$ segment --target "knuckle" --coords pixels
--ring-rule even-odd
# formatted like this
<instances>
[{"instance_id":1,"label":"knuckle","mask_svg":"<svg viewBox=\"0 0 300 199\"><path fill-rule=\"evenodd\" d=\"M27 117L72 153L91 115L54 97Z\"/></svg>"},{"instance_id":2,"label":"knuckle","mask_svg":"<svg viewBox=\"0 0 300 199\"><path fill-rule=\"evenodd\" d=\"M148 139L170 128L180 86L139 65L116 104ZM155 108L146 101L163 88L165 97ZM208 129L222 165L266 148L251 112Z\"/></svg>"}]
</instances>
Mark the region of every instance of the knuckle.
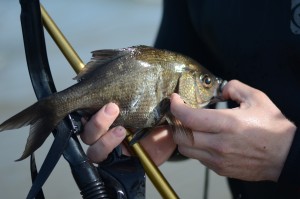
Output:
<instances>
[{"instance_id":1,"label":"knuckle","mask_svg":"<svg viewBox=\"0 0 300 199\"><path fill-rule=\"evenodd\" d=\"M222 176L226 176L228 165L226 161L224 160L226 159L220 158L219 159L215 159L214 166L213 170L219 175Z\"/></svg>"},{"instance_id":2,"label":"knuckle","mask_svg":"<svg viewBox=\"0 0 300 199\"><path fill-rule=\"evenodd\" d=\"M175 132L173 135L173 139L176 144L180 145L184 144L183 138L184 140L184 138L182 134L178 132Z\"/></svg>"},{"instance_id":3,"label":"knuckle","mask_svg":"<svg viewBox=\"0 0 300 199\"><path fill-rule=\"evenodd\" d=\"M106 159L108 155L109 154L102 151L100 152L102 153L100 153L98 148L96 147L89 147L87 151L87 155L90 160L95 163L98 163Z\"/></svg>"},{"instance_id":4,"label":"knuckle","mask_svg":"<svg viewBox=\"0 0 300 199\"><path fill-rule=\"evenodd\" d=\"M80 134L80 137L83 142L84 143L88 145L90 142L89 138L88 140L89 136L87 136L85 132L84 132Z\"/></svg>"},{"instance_id":5,"label":"knuckle","mask_svg":"<svg viewBox=\"0 0 300 199\"><path fill-rule=\"evenodd\" d=\"M80 137L83 142L84 143L88 145L90 145L94 143L96 141L89 131L85 128L83 133L80 134Z\"/></svg>"},{"instance_id":6,"label":"knuckle","mask_svg":"<svg viewBox=\"0 0 300 199\"><path fill-rule=\"evenodd\" d=\"M227 92L231 93L235 92L236 89L240 83L238 80L231 80L228 82L227 83L224 88L224 91L227 90Z\"/></svg>"},{"instance_id":7,"label":"knuckle","mask_svg":"<svg viewBox=\"0 0 300 199\"><path fill-rule=\"evenodd\" d=\"M253 88L250 92L250 97L251 95L253 99L259 102L261 102L262 99L268 98L266 94L263 92L257 89Z\"/></svg>"},{"instance_id":8,"label":"knuckle","mask_svg":"<svg viewBox=\"0 0 300 199\"><path fill-rule=\"evenodd\" d=\"M110 153L112 149L111 143L108 141L110 140L104 139L104 137L103 137L98 140L100 147L101 145L102 150L108 152L106 153Z\"/></svg>"},{"instance_id":9,"label":"knuckle","mask_svg":"<svg viewBox=\"0 0 300 199\"><path fill-rule=\"evenodd\" d=\"M178 146L178 152L183 155L186 155L186 151L184 147Z\"/></svg>"},{"instance_id":10,"label":"knuckle","mask_svg":"<svg viewBox=\"0 0 300 199\"><path fill-rule=\"evenodd\" d=\"M238 80L234 79L230 81L229 80L228 84L235 84L233 85L237 84L241 84L240 83Z\"/></svg>"},{"instance_id":11,"label":"knuckle","mask_svg":"<svg viewBox=\"0 0 300 199\"><path fill-rule=\"evenodd\" d=\"M214 150L218 155L223 156L229 152L229 148L225 142L215 142L212 147L213 147Z\"/></svg>"},{"instance_id":12,"label":"knuckle","mask_svg":"<svg viewBox=\"0 0 300 199\"><path fill-rule=\"evenodd\" d=\"M188 146L193 144L193 139L191 138L192 134L191 135L180 131L174 131L173 134L173 141L178 145Z\"/></svg>"},{"instance_id":13,"label":"knuckle","mask_svg":"<svg viewBox=\"0 0 300 199\"><path fill-rule=\"evenodd\" d=\"M101 118L97 117L96 117L90 122L92 122L95 129L95 130L99 131L100 130L107 130L107 127L104 126L104 122L101 122Z\"/></svg>"},{"instance_id":14,"label":"knuckle","mask_svg":"<svg viewBox=\"0 0 300 199\"><path fill-rule=\"evenodd\" d=\"M224 118L223 121L221 121L219 122L217 127L216 127L218 130L219 131L215 133L217 133L222 132L220 133L224 132L228 132L228 130L231 130L232 126L232 121L230 121L227 119L225 120Z\"/></svg>"},{"instance_id":15,"label":"knuckle","mask_svg":"<svg viewBox=\"0 0 300 199\"><path fill-rule=\"evenodd\" d=\"M192 127L196 126L197 123L199 123L196 117L192 114L187 114L184 118L184 122L183 120L184 125L188 127Z\"/></svg>"}]
</instances>

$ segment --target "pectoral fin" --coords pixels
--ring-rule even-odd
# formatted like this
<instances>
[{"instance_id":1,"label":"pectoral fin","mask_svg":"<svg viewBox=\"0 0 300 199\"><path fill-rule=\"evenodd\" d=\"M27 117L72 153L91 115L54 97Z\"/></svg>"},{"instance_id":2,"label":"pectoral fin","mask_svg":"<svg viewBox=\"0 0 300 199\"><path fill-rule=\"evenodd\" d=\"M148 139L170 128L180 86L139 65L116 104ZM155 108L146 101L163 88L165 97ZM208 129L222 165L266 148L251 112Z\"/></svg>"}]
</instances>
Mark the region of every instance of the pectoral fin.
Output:
<instances>
[{"instance_id":1,"label":"pectoral fin","mask_svg":"<svg viewBox=\"0 0 300 199\"><path fill-rule=\"evenodd\" d=\"M174 136L179 137L183 137L183 136L188 138L193 144L194 142L194 138L191 129L186 127L176 118L175 118L170 112L166 118L167 121L172 128L174 135Z\"/></svg>"}]
</instances>

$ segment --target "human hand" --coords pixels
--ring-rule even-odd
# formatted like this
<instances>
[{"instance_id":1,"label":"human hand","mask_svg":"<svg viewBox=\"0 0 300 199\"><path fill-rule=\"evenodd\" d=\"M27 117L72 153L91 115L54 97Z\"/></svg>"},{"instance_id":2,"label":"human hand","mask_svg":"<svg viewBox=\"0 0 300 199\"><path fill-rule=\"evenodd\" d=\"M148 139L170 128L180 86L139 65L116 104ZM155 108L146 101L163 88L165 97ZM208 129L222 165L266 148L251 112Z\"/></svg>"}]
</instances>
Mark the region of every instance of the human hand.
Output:
<instances>
[{"instance_id":1,"label":"human hand","mask_svg":"<svg viewBox=\"0 0 300 199\"><path fill-rule=\"evenodd\" d=\"M179 152L188 157L198 159L202 163L220 175L250 181L270 180L277 181L281 172L286 158L289 151L296 128L294 124L288 120L264 93L235 80L227 83L223 90L223 97L237 102L239 107L232 109L194 109L187 106L176 93L171 96L171 113L186 126L192 129L193 133L194 141L192 141L186 136L178 134L174 134L174 140L178 145Z\"/></svg>"},{"instance_id":2,"label":"human hand","mask_svg":"<svg viewBox=\"0 0 300 199\"><path fill-rule=\"evenodd\" d=\"M126 135L126 130L121 126L116 127L109 129L111 125L117 117L119 113L119 109L117 105L113 103L109 103L101 109L87 122L85 122L84 131L81 135L81 138L85 144L90 145L87 151L87 155L93 163L98 163L106 159L109 153L123 141ZM173 152L176 146L173 141L171 131L169 127L158 127L146 137L140 141L144 148L152 159L158 166L168 159ZM122 144L122 150L125 155L130 155L130 154L126 147Z\"/></svg>"}]
</instances>

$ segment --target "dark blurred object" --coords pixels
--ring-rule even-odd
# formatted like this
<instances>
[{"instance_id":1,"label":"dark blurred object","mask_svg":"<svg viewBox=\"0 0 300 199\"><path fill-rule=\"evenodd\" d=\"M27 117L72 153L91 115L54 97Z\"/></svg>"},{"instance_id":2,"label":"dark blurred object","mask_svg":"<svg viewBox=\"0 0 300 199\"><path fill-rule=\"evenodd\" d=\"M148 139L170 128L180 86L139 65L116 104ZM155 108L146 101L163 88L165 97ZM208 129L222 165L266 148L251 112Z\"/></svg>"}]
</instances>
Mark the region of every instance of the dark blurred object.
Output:
<instances>
[{"instance_id":1,"label":"dark blurred object","mask_svg":"<svg viewBox=\"0 0 300 199\"><path fill-rule=\"evenodd\" d=\"M77 138L77 133L81 131L80 115L76 113L73 113L69 115L59 124L54 132L55 139L47 156L42 166L39 175L37 171L34 156L31 159L31 167L33 184L27 198L31 198L42 199L44 196L41 188L55 166L62 154L69 163L75 180L81 192L83 198L127 198L125 197L110 197L107 192L102 179L99 175L94 165L90 163L83 150ZM46 50L42 23L40 9L40 5L38 0L19 0L22 8L21 19L26 56L29 72L34 90L38 99L43 98L57 91L53 81L48 62ZM109 187L109 190L113 190L118 193L127 189L120 186ZM114 178L107 172L104 179L108 180L107 185ZM109 164L114 166L114 161ZM144 188L139 190L144 193ZM135 162L134 166L138 165L135 160ZM133 177L129 178L134 181ZM141 168L140 164L137 168ZM118 182L117 178L114 182Z\"/></svg>"}]
</instances>

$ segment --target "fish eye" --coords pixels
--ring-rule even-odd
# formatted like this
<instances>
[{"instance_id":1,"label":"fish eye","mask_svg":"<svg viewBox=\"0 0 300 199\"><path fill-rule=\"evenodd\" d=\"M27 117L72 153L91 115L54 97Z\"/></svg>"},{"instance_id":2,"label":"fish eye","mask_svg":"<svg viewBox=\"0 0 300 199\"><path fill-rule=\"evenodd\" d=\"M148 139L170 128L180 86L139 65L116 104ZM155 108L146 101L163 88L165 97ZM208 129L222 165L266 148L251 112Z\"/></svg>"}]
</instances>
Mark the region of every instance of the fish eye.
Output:
<instances>
[{"instance_id":1,"label":"fish eye","mask_svg":"<svg viewBox=\"0 0 300 199\"><path fill-rule=\"evenodd\" d=\"M204 87L209 88L212 86L212 80L209 75L205 74L206 75L201 76L201 80L204 86Z\"/></svg>"}]
</instances>

